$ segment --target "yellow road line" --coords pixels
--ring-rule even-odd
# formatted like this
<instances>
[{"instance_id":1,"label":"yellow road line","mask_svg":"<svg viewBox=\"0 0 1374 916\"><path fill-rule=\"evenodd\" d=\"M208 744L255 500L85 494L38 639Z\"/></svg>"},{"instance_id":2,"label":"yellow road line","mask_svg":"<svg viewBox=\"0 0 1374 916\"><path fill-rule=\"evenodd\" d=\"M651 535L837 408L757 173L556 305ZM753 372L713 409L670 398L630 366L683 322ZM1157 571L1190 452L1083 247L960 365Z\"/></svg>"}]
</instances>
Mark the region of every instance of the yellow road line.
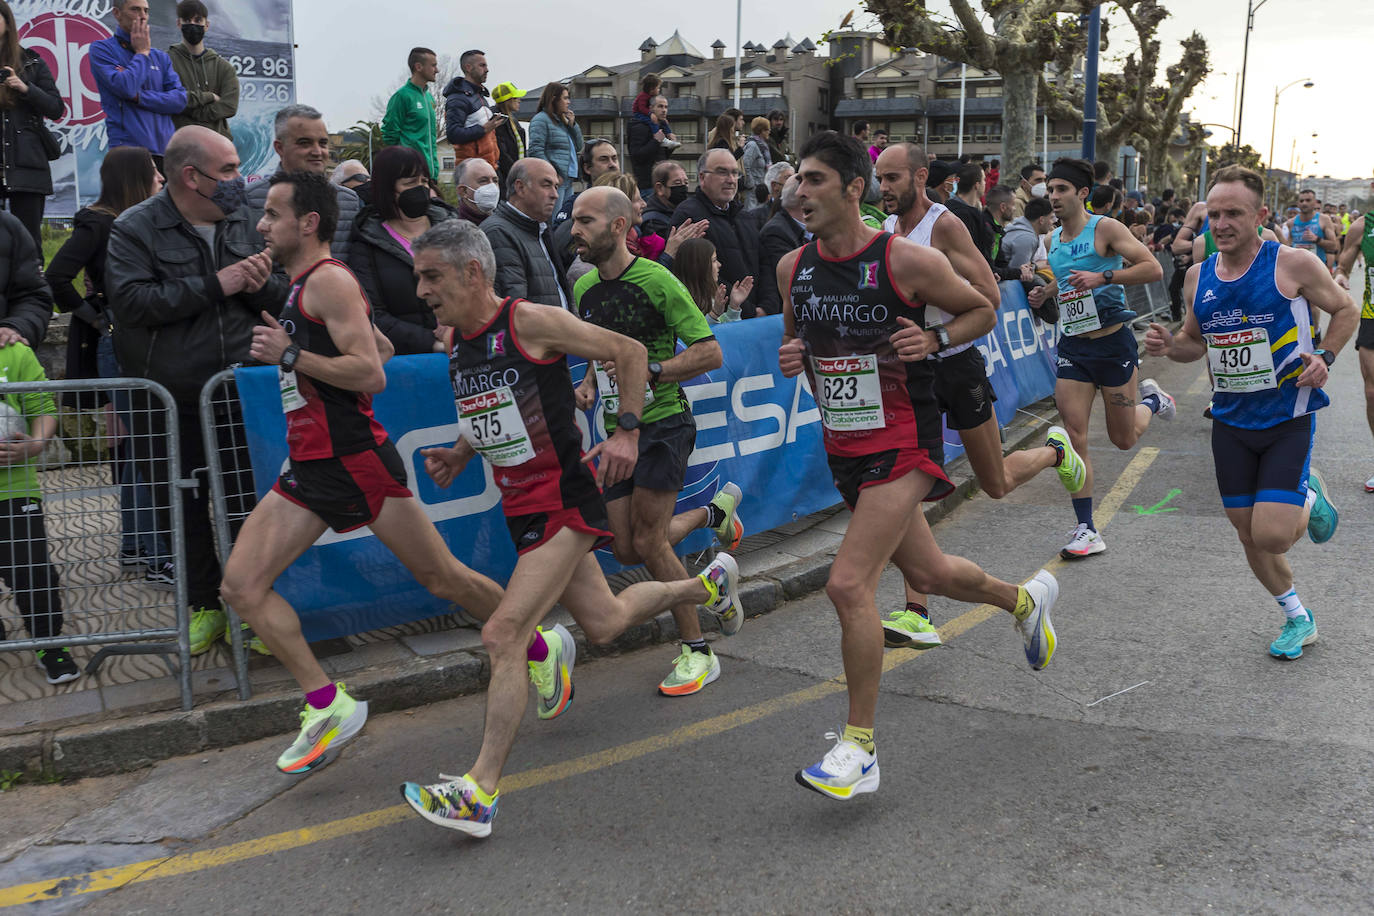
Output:
<instances>
[{"instance_id":1,"label":"yellow road line","mask_svg":"<svg viewBox=\"0 0 1374 916\"><path fill-rule=\"evenodd\" d=\"M198 872L388 826L414 817L408 805L400 804L308 827L201 851L173 855L76 875L0 888L0 908L115 889L142 882ZM518 773L502 779L502 794L553 783L714 736L846 690L843 676L664 733L580 757ZM1158 455L1158 448L1141 448L1099 505L1105 528ZM1005 611L990 605L981 605L955 618L938 629L945 643ZM925 653L889 652L884 656L884 673L922 657ZM1064 565L1058 556L1044 567L1052 570Z\"/></svg>"}]
</instances>

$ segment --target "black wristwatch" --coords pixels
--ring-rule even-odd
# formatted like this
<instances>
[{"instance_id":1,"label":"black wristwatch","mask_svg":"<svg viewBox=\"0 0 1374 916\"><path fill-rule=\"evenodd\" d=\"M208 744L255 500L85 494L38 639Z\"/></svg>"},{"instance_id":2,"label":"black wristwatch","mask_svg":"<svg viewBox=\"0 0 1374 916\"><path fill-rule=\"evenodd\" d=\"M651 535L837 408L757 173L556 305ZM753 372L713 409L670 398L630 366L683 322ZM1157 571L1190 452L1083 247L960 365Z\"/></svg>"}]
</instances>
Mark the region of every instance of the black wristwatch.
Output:
<instances>
[{"instance_id":1,"label":"black wristwatch","mask_svg":"<svg viewBox=\"0 0 1374 916\"><path fill-rule=\"evenodd\" d=\"M622 412L618 414L617 423L618 428L627 431L637 431L641 426L641 420L637 415L627 412Z\"/></svg>"},{"instance_id":2,"label":"black wristwatch","mask_svg":"<svg viewBox=\"0 0 1374 916\"><path fill-rule=\"evenodd\" d=\"M1318 349L1314 351L1314 355L1320 356L1328 368L1333 365L1337 355L1333 352L1325 349Z\"/></svg>"},{"instance_id":3,"label":"black wristwatch","mask_svg":"<svg viewBox=\"0 0 1374 916\"><path fill-rule=\"evenodd\" d=\"M300 347L293 343L285 349L280 359L279 364L283 370L288 372L293 371L300 354Z\"/></svg>"},{"instance_id":4,"label":"black wristwatch","mask_svg":"<svg viewBox=\"0 0 1374 916\"><path fill-rule=\"evenodd\" d=\"M663 370L661 363L657 362L651 362L648 364L649 378L650 385L655 385L659 384Z\"/></svg>"},{"instance_id":5,"label":"black wristwatch","mask_svg":"<svg viewBox=\"0 0 1374 916\"><path fill-rule=\"evenodd\" d=\"M936 324L929 327L928 330L934 333L937 338L939 351L943 351L947 349L951 346L951 339L946 327L942 324Z\"/></svg>"},{"instance_id":6,"label":"black wristwatch","mask_svg":"<svg viewBox=\"0 0 1374 916\"><path fill-rule=\"evenodd\" d=\"M1114 276L1114 271L1110 269L1103 271L1102 275L1105 283L1108 284L1112 284Z\"/></svg>"}]
</instances>

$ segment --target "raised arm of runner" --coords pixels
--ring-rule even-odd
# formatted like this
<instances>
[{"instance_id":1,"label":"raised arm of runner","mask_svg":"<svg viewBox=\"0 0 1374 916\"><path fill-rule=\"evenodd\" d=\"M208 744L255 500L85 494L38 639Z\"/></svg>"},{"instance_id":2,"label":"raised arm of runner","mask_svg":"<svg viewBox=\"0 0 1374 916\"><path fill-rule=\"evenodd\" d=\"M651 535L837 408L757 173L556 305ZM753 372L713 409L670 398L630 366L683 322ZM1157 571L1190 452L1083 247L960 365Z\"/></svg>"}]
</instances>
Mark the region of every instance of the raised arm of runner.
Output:
<instances>
[{"instance_id":1,"label":"raised arm of runner","mask_svg":"<svg viewBox=\"0 0 1374 916\"><path fill-rule=\"evenodd\" d=\"M1202 336L1195 313L1191 307L1196 291L1202 265L1193 265L1188 271L1184 281L1183 300L1188 306L1183 323L1178 332L1174 334L1161 324L1152 322L1145 336L1146 353L1151 356L1166 356L1175 362L1191 362L1201 358L1206 353L1206 343Z\"/></svg>"},{"instance_id":2,"label":"raised arm of runner","mask_svg":"<svg viewBox=\"0 0 1374 916\"><path fill-rule=\"evenodd\" d=\"M327 262L313 273L307 301L304 290L298 306L303 313L323 324L341 355L332 357L301 350L295 365L296 371L322 382L353 391L375 393L385 389L386 379L365 300L357 283L347 271ZM291 338L272 315L263 311L264 324L254 328L250 356L266 364L279 364L285 351L291 344Z\"/></svg>"},{"instance_id":3,"label":"raised arm of runner","mask_svg":"<svg viewBox=\"0 0 1374 916\"><path fill-rule=\"evenodd\" d=\"M966 226L954 215L947 212L940 214L933 227L931 237L932 246L945 254L957 273L966 280L988 300L994 309L1000 305L1000 290L991 268L974 243Z\"/></svg>"},{"instance_id":4,"label":"raised arm of runner","mask_svg":"<svg viewBox=\"0 0 1374 916\"><path fill-rule=\"evenodd\" d=\"M560 308L522 301L512 314L513 326L528 356L535 360L545 360L567 354L598 361L613 361L616 366L621 399L618 413L622 418L627 415L642 416L644 405L644 393L648 380L647 350L643 344L633 339L581 320ZM639 430L621 427L588 452L583 461L600 458L596 473L598 486L607 487L629 477L637 463Z\"/></svg>"},{"instance_id":5,"label":"raised arm of runner","mask_svg":"<svg viewBox=\"0 0 1374 916\"><path fill-rule=\"evenodd\" d=\"M1344 245L1340 253L1334 279L1341 288L1349 291L1349 277L1361 250L1361 245L1364 234L1366 216L1361 216L1353 222L1345 237Z\"/></svg>"},{"instance_id":6,"label":"raised arm of runner","mask_svg":"<svg viewBox=\"0 0 1374 916\"><path fill-rule=\"evenodd\" d=\"M996 309L983 293L964 281L941 251L903 239L893 239L890 257L890 268L894 281L908 299L936 307L956 317L946 325L950 346L973 340L989 332L996 325ZM941 343L934 333L920 329L921 344L917 344L912 327L893 335L892 342L903 360L917 359L941 349ZM916 352L923 345L924 352Z\"/></svg>"},{"instance_id":7,"label":"raised arm of runner","mask_svg":"<svg viewBox=\"0 0 1374 916\"><path fill-rule=\"evenodd\" d=\"M1332 317L1321 341L1321 348L1333 354L1339 353L1358 328L1359 310L1353 301L1336 283L1321 260L1303 256L1295 250L1280 250L1276 270L1276 279L1280 292L1291 298L1303 296L1311 307L1325 312ZM1318 387L1325 382L1326 364L1322 359L1312 354L1302 354L1307 367L1298 385L1314 384ZM1313 382L1309 375L1318 365L1321 383Z\"/></svg>"}]
</instances>

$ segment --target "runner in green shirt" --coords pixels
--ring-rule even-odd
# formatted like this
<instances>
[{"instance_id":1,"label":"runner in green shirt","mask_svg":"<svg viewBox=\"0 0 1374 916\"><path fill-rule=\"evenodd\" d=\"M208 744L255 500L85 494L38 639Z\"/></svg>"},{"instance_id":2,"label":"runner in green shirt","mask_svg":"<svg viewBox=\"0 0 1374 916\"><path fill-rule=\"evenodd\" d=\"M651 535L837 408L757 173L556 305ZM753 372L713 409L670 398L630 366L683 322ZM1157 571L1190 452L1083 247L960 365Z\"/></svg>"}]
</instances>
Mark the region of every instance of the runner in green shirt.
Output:
<instances>
[{"instance_id":1,"label":"runner in green shirt","mask_svg":"<svg viewBox=\"0 0 1374 916\"><path fill-rule=\"evenodd\" d=\"M401 145L415 149L425 157L432 178L439 179L439 163L437 153L437 124L435 100L426 86L436 80L438 67L435 52L426 48L417 47L411 50L407 60L411 78L390 98L381 126L383 141L386 145Z\"/></svg>"},{"instance_id":2,"label":"runner in green shirt","mask_svg":"<svg viewBox=\"0 0 1374 916\"><path fill-rule=\"evenodd\" d=\"M11 589L30 635L37 640L61 635L63 613L58 573L49 558L36 459L56 432L56 408L52 396L45 392L0 394L0 528L6 535L0 538L0 579ZM35 382L46 381L45 373L31 348L22 342L0 343L0 383ZM38 661L50 685L76 680L81 674L66 648L48 647L37 651ZM0 621L0 641L7 637Z\"/></svg>"},{"instance_id":3,"label":"runner in green shirt","mask_svg":"<svg viewBox=\"0 0 1374 916\"><path fill-rule=\"evenodd\" d=\"M695 441L696 426L680 382L722 366L722 352L703 315L682 283L660 264L630 254L625 239L634 216L630 200L617 188L595 187L580 193L573 208L571 233L580 257L595 268L577 281L574 290L578 314L586 321L635 339L645 346L650 379L642 418L620 412L614 365L591 365L577 392L578 406L587 410L600 394L606 431L638 429L640 455L632 477L604 491L617 560L626 565L644 564L659 582L673 582L687 575L672 547L697 528L710 527L727 550L738 544L744 530L736 511L743 494L733 482L722 486L708 506L673 515ZM719 677L720 663L703 638L695 605L688 603L672 609L683 644L670 675L658 687L668 697L693 694ZM723 619L722 631L731 636L743 622L737 617ZM679 339L686 349L675 352Z\"/></svg>"}]
</instances>

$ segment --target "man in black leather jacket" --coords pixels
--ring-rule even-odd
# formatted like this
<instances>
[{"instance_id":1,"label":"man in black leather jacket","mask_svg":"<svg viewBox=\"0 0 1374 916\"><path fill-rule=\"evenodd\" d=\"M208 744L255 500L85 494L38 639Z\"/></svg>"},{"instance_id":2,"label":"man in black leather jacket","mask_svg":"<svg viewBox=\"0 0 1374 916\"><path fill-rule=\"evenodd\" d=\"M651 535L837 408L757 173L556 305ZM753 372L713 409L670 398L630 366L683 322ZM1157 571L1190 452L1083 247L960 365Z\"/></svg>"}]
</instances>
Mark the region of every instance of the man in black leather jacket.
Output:
<instances>
[{"instance_id":1,"label":"man in black leather jacket","mask_svg":"<svg viewBox=\"0 0 1374 916\"><path fill-rule=\"evenodd\" d=\"M166 187L160 193L124 212L113 224L106 261L106 289L114 324L114 345L121 365L130 377L146 377L166 386L176 404L181 468L168 468L165 413L159 400L139 391L133 392L134 448L145 478L153 484L160 530L169 530L167 490L170 472L185 480L205 464L205 450L198 415L200 389L217 371L248 362L253 327L262 323L261 312L279 313L290 287L285 274L274 270L248 215L237 153L231 141L204 127L192 126L176 131L165 152ZM212 538L207 485L183 493L192 652L204 652L225 630L225 615L218 598L220 569ZM247 456L233 445L245 440L236 408L215 419L221 433L226 493L253 494Z\"/></svg>"}]
</instances>

